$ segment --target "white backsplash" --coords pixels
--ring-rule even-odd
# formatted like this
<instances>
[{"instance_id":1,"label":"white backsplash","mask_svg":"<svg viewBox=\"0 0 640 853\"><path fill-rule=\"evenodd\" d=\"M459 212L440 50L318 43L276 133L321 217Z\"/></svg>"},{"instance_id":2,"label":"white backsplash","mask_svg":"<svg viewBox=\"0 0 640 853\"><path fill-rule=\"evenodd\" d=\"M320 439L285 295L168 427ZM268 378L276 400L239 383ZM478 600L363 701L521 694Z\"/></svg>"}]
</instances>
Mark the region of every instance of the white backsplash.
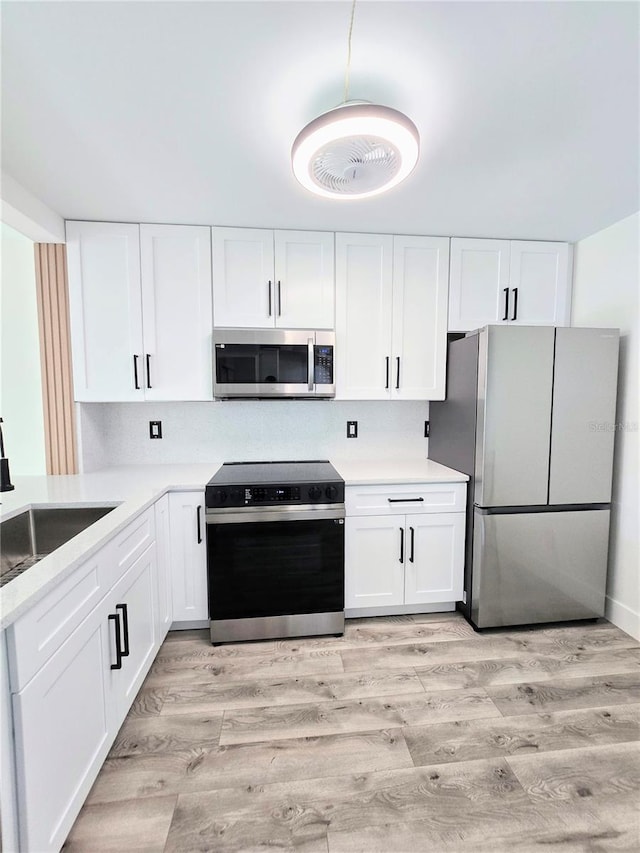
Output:
<instances>
[{"instance_id":1,"label":"white backsplash","mask_svg":"<svg viewBox=\"0 0 640 853\"><path fill-rule=\"evenodd\" d=\"M177 402L157 403L86 403L77 405L80 442L79 454L81 469L86 472L116 465L205 462L211 460L230 461L284 459L350 458L354 459L385 458L389 459L426 458L428 441L424 437L424 422L428 417L428 403L401 401L262 401ZM162 421L163 439L149 439L149 423L152 419ZM346 439L346 420L358 421L358 439Z\"/></svg>"}]
</instances>

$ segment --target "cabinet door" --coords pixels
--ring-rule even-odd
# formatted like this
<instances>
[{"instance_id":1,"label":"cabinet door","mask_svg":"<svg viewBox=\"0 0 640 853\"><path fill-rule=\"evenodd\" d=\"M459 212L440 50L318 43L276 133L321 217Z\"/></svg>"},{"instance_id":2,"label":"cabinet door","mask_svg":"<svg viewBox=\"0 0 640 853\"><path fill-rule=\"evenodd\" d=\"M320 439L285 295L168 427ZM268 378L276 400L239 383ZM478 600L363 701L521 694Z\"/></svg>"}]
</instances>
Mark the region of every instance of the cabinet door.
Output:
<instances>
[{"instance_id":1,"label":"cabinet door","mask_svg":"<svg viewBox=\"0 0 640 853\"><path fill-rule=\"evenodd\" d=\"M173 599L173 622L208 620L208 594L206 556L206 534L204 520L204 492L177 492L170 495L171 564Z\"/></svg>"},{"instance_id":2,"label":"cabinet door","mask_svg":"<svg viewBox=\"0 0 640 853\"><path fill-rule=\"evenodd\" d=\"M140 225L144 350L144 393L147 400L212 400L212 299L210 227L158 225Z\"/></svg>"},{"instance_id":3,"label":"cabinet door","mask_svg":"<svg viewBox=\"0 0 640 853\"><path fill-rule=\"evenodd\" d=\"M66 222L70 319L74 389L74 398L79 401L134 401L143 399L142 380L142 316L138 225L112 223Z\"/></svg>"},{"instance_id":4,"label":"cabinet door","mask_svg":"<svg viewBox=\"0 0 640 853\"><path fill-rule=\"evenodd\" d=\"M407 555L405 563L405 580L404 601L408 604L425 604L439 602L453 602L461 600L463 592L465 521L465 513L435 513L407 517L406 539L407 543Z\"/></svg>"},{"instance_id":5,"label":"cabinet door","mask_svg":"<svg viewBox=\"0 0 640 853\"><path fill-rule=\"evenodd\" d=\"M391 397L398 399L425 400L444 399L447 335L447 307L449 260L449 238L415 237L394 237L393 274L393 297L392 372Z\"/></svg>"},{"instance_id":6,"label":"cabinet door","mask_svg":"<svg viewBox=\"0 0 640 853\"><path fill-rule=\"evenodd\" d=\"M156 649L155 645L157 614L157 584L156 549L153 543L136 561L114 589L108 601L108 612L118 614L122 646L128 653L122 660L122 669L112 671L111 683L117 698L118 725L122 722L132 704L154 658Z\"/></svg>"},{"instance_id":7,"label":"cabinet door","mask_svg":"<svg viewBox=\"0 0 640 853\"><path fill-rule=\"evenodd\" d=\"M467 331L505 320L506 291L509 287L509 258L510 246L509 241L481 239L451 238L451 251L449 302L449 331Z\"/></svg>"},{"instance_id":8,"label":"cabinet door","mask_svg":"<svg viewBox=\"0 0 640 853\"><path fill-rule=\"evenodd\" d=\"M172 620L171 558L170 551L170 524L169 495L165 494L155 505L156 552L157 568L158 598L157 627L156 647L159 648L171 626Z\"/></svg>"},{"instance_id":9,"label":"cabinet door","mask_svg":"<svg viewBox=\"0 0 640 853\"><path fill-rule=\"evenodd\" d=\"M570 282L569 278L570 256L570 245L565 243L528 241L511 241L510 269L511 303L509 319L517 324L570 325Z\"/></svg>"},{"instance_id":10,"label":"cabinet door","mask_svg":"<svg viewBox=\"0 0 640 853\"><path fill-rule=\"evenodd\" d=\"M21 851L59 851L92 785L107 754L115 732L112 697L107 676L111 664L109 626L104 609L98 606L48 661L23 690L12 697L15 726L16 758Z\"/></svg>"},{"instance_id":11,"label":"cabinet door","mask_svg":"<svg viewBox=\"0 0 640 853\"><path fill-rule=\"evenodd\" d=\"M389 399L392 372L391 353L392 268L393 240L392 236L359 234L336 234L336 397L344 399Z\"/></svg>"},{"instance_id":12,"label":"cabinet door","mask_svg":"<svg viewBox=\"0 0 640 853\"><path fill-rule=\"evenodd\" d=\"M275 325L284 328L334 329L335 278L334 273L334 234L325 232L289 231L274 231L275 266Z\"/></svg>"},{"instance_id":13,"label":"cabinet door","mask_svg":"<svg viewBox=\"0 0 640 853\"><path fill-rule=\"evenodd\" d=\"M404 570L406 557L405 526L405 515L388 516L347 517L345 521L345 609L363 608L404 604Z\"/></svg>"},{"instance_id":14,"label":"cabinet door","mask_svg":"<svg viewBox=\"0 0 640 853\"><path fill-rule=\"evenodd\" d=\"M274 260L273 231L260 229L222 228L213 227L212 231L213 313L214 327L243 327L256 328L273 327L275 323Z\"/></svg>"}]
</instances>

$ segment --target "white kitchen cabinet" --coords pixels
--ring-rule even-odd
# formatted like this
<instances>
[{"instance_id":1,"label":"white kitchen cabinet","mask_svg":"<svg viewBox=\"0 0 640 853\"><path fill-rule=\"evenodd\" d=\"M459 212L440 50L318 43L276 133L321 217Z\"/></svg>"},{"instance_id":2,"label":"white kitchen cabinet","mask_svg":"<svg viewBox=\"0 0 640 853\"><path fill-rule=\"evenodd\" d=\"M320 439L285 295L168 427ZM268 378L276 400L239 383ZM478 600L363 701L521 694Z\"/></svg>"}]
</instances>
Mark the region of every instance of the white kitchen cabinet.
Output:
<instances>
[{"instance_id":1,"label":"white kitchen cabinet","mask_svg":"<svg viewBox=\"0 0 640 853\"><path fill-rule=\"evenodd\" d=\"M135 401L145 398L140 381L142 374L142 310L140 290L140 263L139 226L130 224L90 222L66 222L66 231L70 321L72 349L74 396L77 401Z\"/></svg>"},{"instance_id":2,"label":"white kitchen cabinet","mask_svg":"<svg viewBox=\"0 0 640 853\"><path fill-rule=\"evenodd\" d=\"M119 617L117 622L122 651L121 669L110 670L110 681L116 707L117 726L121 724L131 706L157 651L158 592L156 554L156 548L154 543L131 566L113 590L105 605L107 610ZM111 640L115 641L115 621Z\"/></svg>"},{"instance_id":3,"label":"white kitchen cabinet","mask_svg":"<svg viewBox=\"0 0 640 853\"><path fill-rule=\"evenodd\" d=\"M142 224L140 230L144 371L144 396L146 400L212 400L212 295L210 229L206 227Z\"/></svg>"},{"instance_id":4,"label":"white kitchen cabinet","mask_svg":"<svg viewBox=\"0 0 640 853\"><path fill-rule=\"evenodd\" d=\"M468 331L493 323L513 323L527 325L568 325L570 320L571 248L568 243L452 238L449 299L449 331Z\"/></svg>"},{"instance_id":5,"label":"white kitchen cabinet","mask_svg":"<svg viewBox=\"0 0 640 853\"><path fill-rule=\"evenodd\" d=\"M172 600L170 518L169 495L166 494L155 503L156 557L157 567L158 599L156 645L160 646L171 627L173 616Z\"/></svg>"},{"instance_id":6,"label":"white kitchen cabinet","mask_svg":"<svg viewBox=\"0 0 640 853\"><path fill-rule=\"evenodd\" d=\"M204 512L204 491L199 491L170 493L171 566L173 611L173 623L208 621L208 594L205 521Z\"/></svg>"},{"instance_id":7,"label":"white kitchen cabinet","mask_svg":"<svg viewBox=\"0 0 640 853\"><path fill-rule=\"evenodd\" d=\"M108 752L115 733L116 706L113 700L108 676L110 664L115 661L107 618L101 608L96 608L21 691L13 696L20 845L21 850L42 853L60 850Z\"/></svg>"},{"instance_id":8,"label":"white kitchen cabinet","mask_svg":"<svg viewBox=\"0 0 640 853\"><path fill-rule=\"evenodd\" d=\"M78 813L154 658L158 643L158 582L155 539L155 516L153 506L141 513L48 593L7 629L7 652L15 742L15 766L20 850L46 852L59 850Z\"/></svg>"},{"instance_id":9,"label":"white kitchen cabinet","mask_svg":"<svg viewBox=\"0 0 640 853\"><path fill-rule=\"evenodd\" d=\"M329 232L291 231L213 227L212 232L213 276L213 313L215 327L334 329L334 235Z\"/></svg>"},{"instance_id":10,"label":"white kitchen cabinet","mask_svg":"<svg viewBox=\"0 0 640 853\"><path fill-rule=\"evenodd\" d=\"M74 392L77 401L212 400L211 361L212 300L211 290L210 229L206 227L80 222L66 222Z\"/></svg>"},{"instance_id":11,"label":"white kitchen cabinet","mask_svg":"<svg viewBox=\"0 0 640 853\"><path fill-rule=\"evenodd\" d=\"M447 604L452 604L462 598L464 557L466 485L459 483L348 486L345 495L346 516L345 529L345 605L348 615L356 615L359 609L383 613L385 608Z\"/></svg>"},{"instance_id":12,"label":"white kitchen cabinet","mask_svg":"<svg viewBox=\"0 0 640 853\"><path fill-rule=\"evenodd\" d=\"M337 350L336 397L342 399L444 399L445 390L448 270L448 238L416 237L357 234L336 234L336 344Z\"/></svg>"}]
</instances>

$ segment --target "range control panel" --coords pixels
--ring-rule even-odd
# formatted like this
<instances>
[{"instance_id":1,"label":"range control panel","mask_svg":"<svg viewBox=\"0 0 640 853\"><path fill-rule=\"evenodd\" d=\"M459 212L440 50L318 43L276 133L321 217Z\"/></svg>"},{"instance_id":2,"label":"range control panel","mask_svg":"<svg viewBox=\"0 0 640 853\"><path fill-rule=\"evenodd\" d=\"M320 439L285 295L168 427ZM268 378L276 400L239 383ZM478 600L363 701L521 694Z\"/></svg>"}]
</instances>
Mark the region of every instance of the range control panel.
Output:
<instances>
[{"instance_id":1,"label":"range control panel","mask_svg":"<svg viewBox=\"0 0 640 853\"><path fill-rule=\"evenodd\" d=\"M212 508L258 506L284 504L297 505L325 503L344 503L344 483L313 483L311 484L288 485L232 486L223 487L212 485L207 485L205 498L206 506Z\"/></svg>"}]
</instances>

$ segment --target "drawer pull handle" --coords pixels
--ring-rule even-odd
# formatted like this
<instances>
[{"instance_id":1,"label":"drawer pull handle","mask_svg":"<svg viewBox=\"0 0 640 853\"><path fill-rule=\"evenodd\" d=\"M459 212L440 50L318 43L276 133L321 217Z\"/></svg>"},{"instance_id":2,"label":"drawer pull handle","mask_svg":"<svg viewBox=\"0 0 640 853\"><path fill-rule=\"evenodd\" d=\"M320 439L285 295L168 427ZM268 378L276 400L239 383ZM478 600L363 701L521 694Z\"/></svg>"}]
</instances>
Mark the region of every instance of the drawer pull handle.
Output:
<instances>
[{"instance_id":1,"label":"drawer pull handle","mask_svg":"<svg viewBox=\"0 0 640 853\"><path fill-rule=\"evenodd\" d=\"M118 604L115 609L121 611L122 615L123 630L124 634L124 639L122 651L122 657L126 657L130 655L129 642L128 610L127 604Z\"/></svg>"},{"instance_id":2,"label":"drawer pull handle","mask_svg":"<svg viewBox=\"0 0 640 853\"><path fill-rule=\"evenodd\" d=\"M416 498L409 498L399 499L389 498L387 499L389 503L393 503L416 502L424 502L424 497L418 497Z\"/></svg>"},{"instance_id":3,"label":"drawer pull handle","mask_svg":"<svg viewBox=\"0 0 640 853\"><path fill-rule=\"evenodd\" d=\"M117 663L109 665L111 670L117 670L122 669L122 651L120 645L120 622L118 614L108 614L108 621L113 621L115 624L115 640L116 662Z\"/></svg>"}]
</instances>

